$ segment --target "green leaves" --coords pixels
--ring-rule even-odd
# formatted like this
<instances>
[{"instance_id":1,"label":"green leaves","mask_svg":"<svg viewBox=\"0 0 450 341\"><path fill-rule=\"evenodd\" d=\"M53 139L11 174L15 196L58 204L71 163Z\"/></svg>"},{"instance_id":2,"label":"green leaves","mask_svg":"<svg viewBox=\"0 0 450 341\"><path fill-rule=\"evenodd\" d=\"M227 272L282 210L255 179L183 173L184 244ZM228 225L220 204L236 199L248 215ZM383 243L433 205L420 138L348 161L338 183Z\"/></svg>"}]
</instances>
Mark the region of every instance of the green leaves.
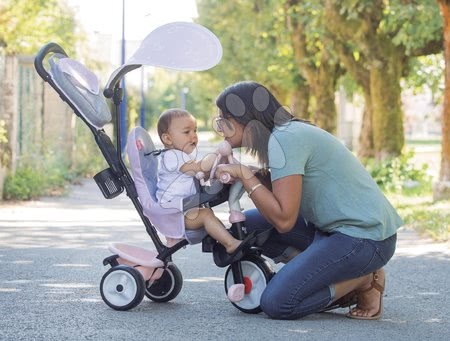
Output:
<instances>
[{"instance_id":1,"label":"green leaves","mask_svg":"<svg viewBox=\"0 0 450 341\"><path fill-rule=\"evenodd\" d=\"M67 52L70 53L74 51L74 43L76 39L74 31L76 25L73 14L65 4L65 2L56 0L4 0L0 6L0 44L5 45L6 54L35 54L39 48L49 41L53 41L64 45Z\"/></svg>"}]
</instances>

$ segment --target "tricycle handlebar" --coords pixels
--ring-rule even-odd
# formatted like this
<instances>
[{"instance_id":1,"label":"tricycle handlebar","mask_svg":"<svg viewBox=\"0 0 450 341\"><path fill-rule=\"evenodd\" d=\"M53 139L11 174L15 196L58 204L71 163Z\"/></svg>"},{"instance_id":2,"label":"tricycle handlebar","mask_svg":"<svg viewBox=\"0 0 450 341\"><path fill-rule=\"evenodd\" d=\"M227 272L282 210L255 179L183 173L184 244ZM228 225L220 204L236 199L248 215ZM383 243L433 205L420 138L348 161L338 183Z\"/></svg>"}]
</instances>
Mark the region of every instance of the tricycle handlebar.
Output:
<instances>
[{"instance_id":1,"label":"tricycle handlebar","mask_svg":"<svg viewBox=\"0 0 450 341\"><path fill-rule=\"evenodd\" d=\"M43 65L43 62L47 55L51 53L56 54L60 54L65 56L68 57L67 53L64 50L64 49L57 44L53 42L50 42L41 48L38 53L34 61L34 64L36 69L38 73L45 81L49 81L51 78L51 76L47 71Z\"/></svg>"}]
</instances>

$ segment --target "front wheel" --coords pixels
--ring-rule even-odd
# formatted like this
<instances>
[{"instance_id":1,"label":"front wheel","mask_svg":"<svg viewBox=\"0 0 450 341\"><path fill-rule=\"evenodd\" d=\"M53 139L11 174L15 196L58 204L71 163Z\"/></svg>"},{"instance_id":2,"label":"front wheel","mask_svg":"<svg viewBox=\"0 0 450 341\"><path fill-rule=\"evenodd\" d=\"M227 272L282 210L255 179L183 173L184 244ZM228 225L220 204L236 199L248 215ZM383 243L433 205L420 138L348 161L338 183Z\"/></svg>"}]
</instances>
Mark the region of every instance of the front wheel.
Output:
<instances>
[{"instance_id":1,"label":"front wheel","mask_svg":"<svg viewBox=\"0 0 450 341\"><path fill-rule=\"evenodd\" d=\"M245 313L256 314L262 311L260 307L260 300L262 293L273 276L274 272L269 264L265 260L258 256L251 256L240 261L244 278L245 292L244 298L238 302L231 302L235 307ZM235 284L231 267L229 266L225 274L225 291L227 295L230 287Z\"/></svg>"},{"instance_id":2,"label":"front wheel","mask_svg":"<svg viewBox=\"0 0 450 341\"><path fill-rule=\"evenodd\" d=\"M165 269L162 275L158 280L152 281L147 281L146 284L145 295L151 300L155 302L167 302L175 298L180 292L182 288L183 282L183 278L181 272L177 266L173 263L169 263Z\"/></svg>"},{"instance_id":3,"label":"front wheel","mask_svg":"<svg viewBox=\"0 0 450 341\"><path fill-rule=\"evenodd\" d=\"M140 304L144 296L145 287L144 280L140 272L132 267L124 265L121 265L110 268L102 277L100 285L100 290L102 298L107 305L113 309L123 311L131 309Z\"/></svg>"}]
</instances>

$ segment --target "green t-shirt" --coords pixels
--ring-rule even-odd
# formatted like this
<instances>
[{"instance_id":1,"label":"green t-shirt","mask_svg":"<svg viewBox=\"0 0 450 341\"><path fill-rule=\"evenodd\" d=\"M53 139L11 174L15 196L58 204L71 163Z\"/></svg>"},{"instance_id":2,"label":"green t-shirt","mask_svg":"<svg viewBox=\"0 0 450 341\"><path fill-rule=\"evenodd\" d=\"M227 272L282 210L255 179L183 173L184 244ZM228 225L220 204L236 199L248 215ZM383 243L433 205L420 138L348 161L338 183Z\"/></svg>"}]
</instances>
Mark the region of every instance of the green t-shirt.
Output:
<instances>
[{"instance_id":1,"label":"green t-shirt","mask_svg":"<svg viewBox=\"0 0 450 341\"><path fill-rule=\"evenodd\" d=\"M322 129L302 122L293 121L275 128L269 140L268 150L272 181L291 175L298 174L303 176L302 196L300 212L304 218L316 225L321 231L332 232L337 231L350 236L375 240L383 240L394 234L403 223L396 211L388 201L375 182L355 156L335 137Z\"/></svg>"}]
</instances>

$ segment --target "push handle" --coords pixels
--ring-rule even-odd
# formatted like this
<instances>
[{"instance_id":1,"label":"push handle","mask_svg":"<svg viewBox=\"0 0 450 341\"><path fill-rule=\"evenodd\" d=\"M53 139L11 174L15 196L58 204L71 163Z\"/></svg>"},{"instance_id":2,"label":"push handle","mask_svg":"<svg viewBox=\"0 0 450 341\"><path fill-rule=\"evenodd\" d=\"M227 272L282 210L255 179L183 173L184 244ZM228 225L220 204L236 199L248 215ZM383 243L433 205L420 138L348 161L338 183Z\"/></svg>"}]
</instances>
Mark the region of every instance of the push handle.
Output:
<instances>
[{"instance_id":1,"label":"push handle","mask_svg":"<svg viewBox=\"0 0 450 341\"><path fill-rule=\"evenodd\" d=\"M107 83L103 92L104 96L107 98L112 98L114 94L114 89L115 87L122 78L129 72L142 66L141 64L126 64L119 68L114 71L111 75Z\"/></svg>"},{"instance_id":2,"label":"push handle","mask_svg":"<svg viewBox=\"0 0 450 341\"><path fill-rule=\"evenodd\" d=\"M48 54L60 54L65 56L68 57L67 53L64 50L64 49L57 44L53 42L50 42L41 48L37 54L37 55L34 61L35 68L39 75L47 82L51 79L51 76L47 71L43 65L44 60Z\"/></svg>"}]
</instances>

